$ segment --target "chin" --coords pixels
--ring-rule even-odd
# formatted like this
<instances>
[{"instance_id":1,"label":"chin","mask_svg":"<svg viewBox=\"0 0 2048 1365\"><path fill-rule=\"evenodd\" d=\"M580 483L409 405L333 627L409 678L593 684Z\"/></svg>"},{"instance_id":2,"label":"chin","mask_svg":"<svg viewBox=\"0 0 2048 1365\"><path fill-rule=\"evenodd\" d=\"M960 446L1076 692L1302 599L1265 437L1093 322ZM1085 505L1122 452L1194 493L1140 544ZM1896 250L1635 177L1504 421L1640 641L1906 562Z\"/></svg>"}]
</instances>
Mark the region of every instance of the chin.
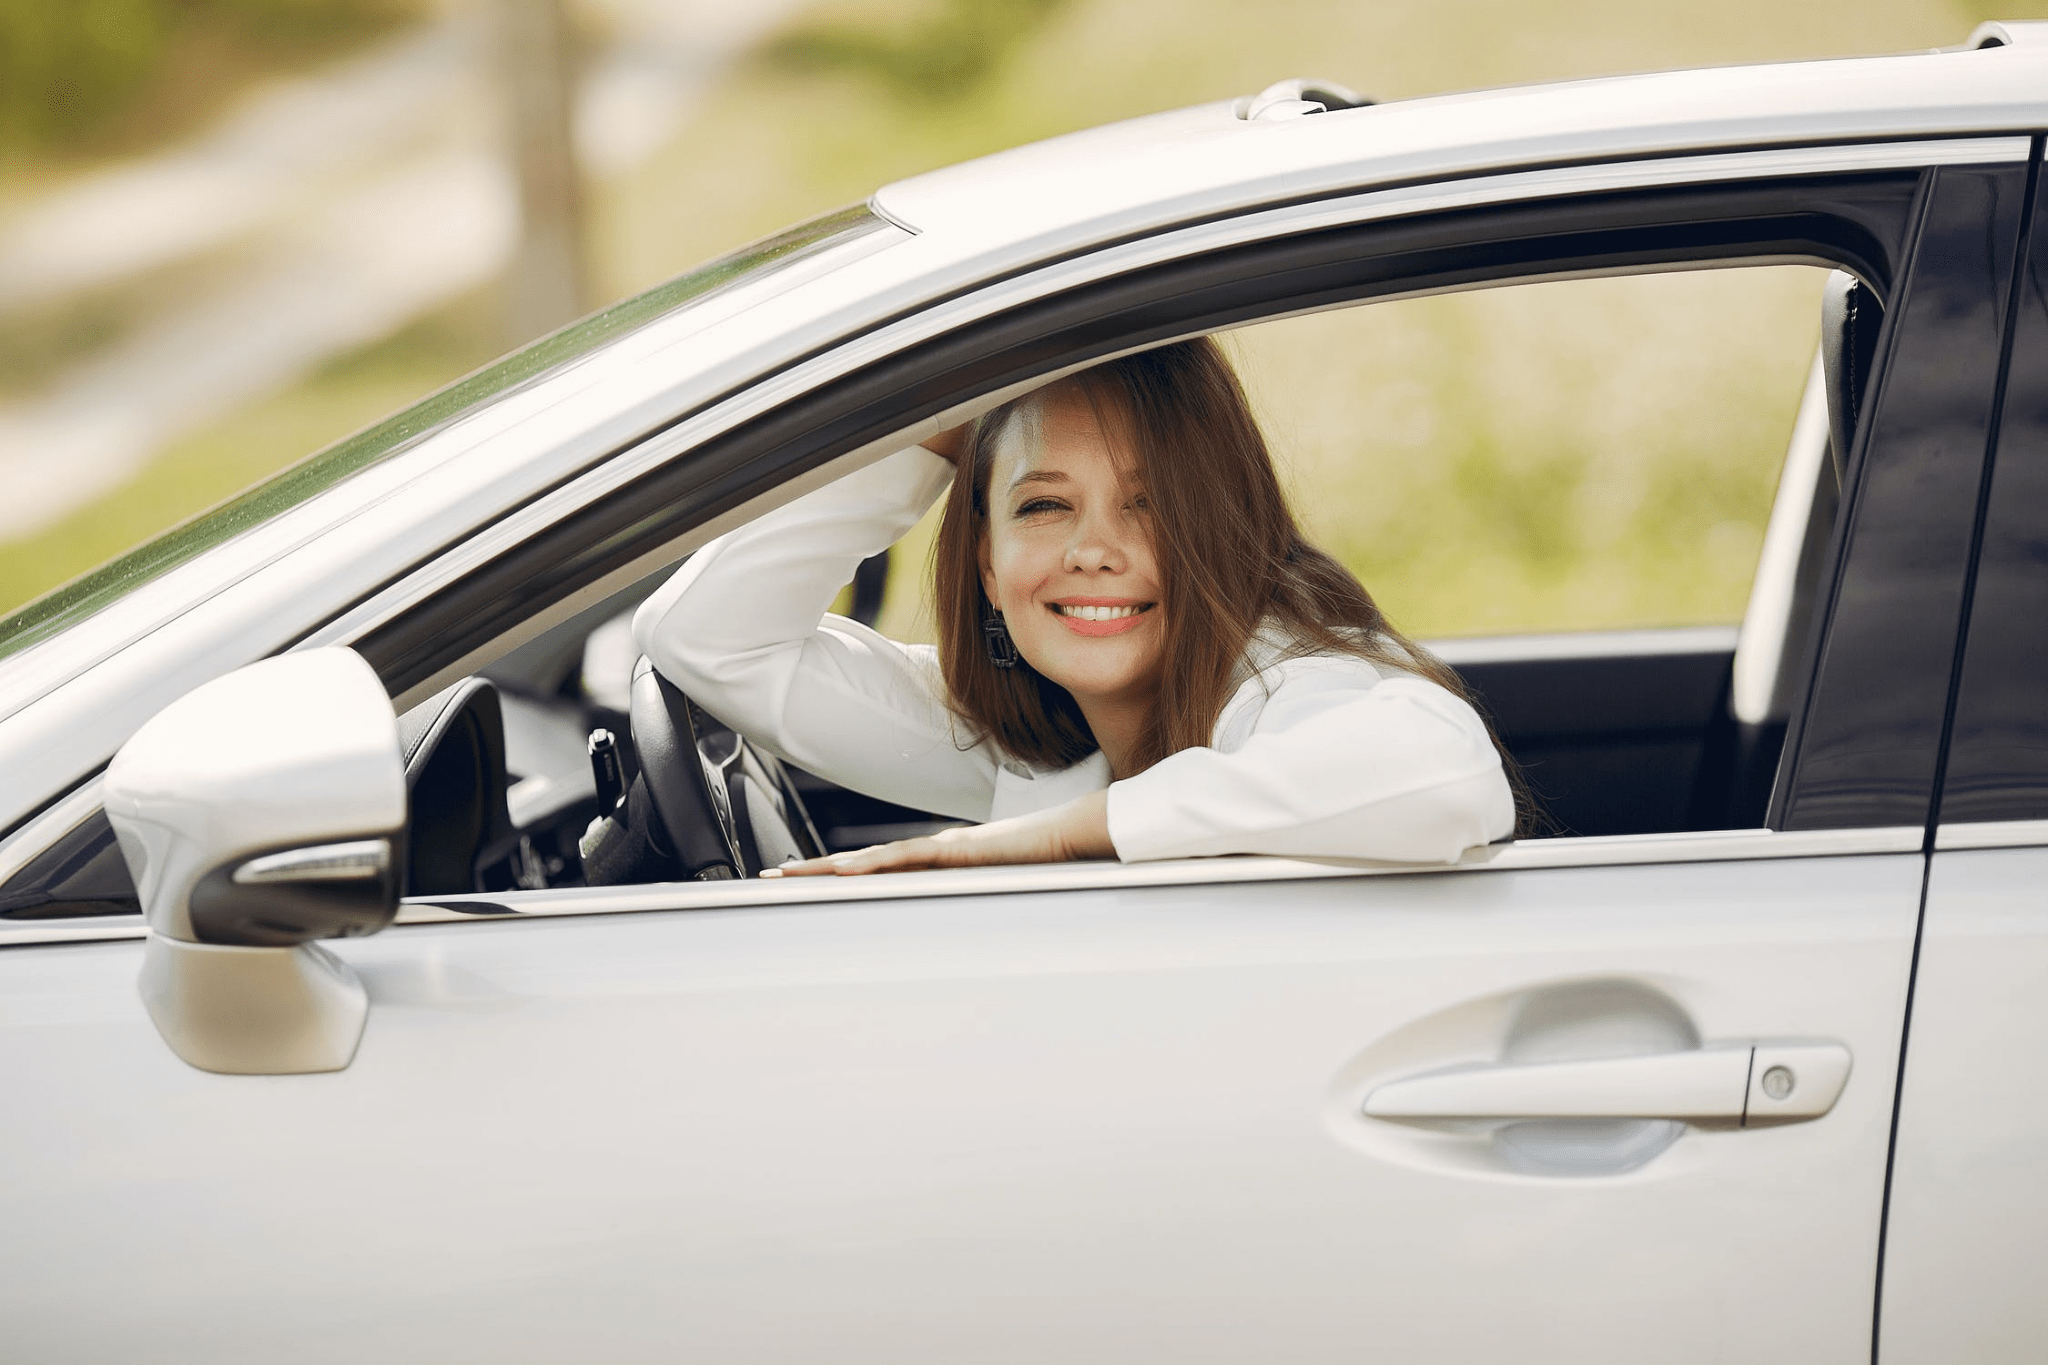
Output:
<instances>
[{"instance_id":1,"label":"chin","mask_svg":"<svg viewBox=\"0 0 2048 1365\"><path fill-rule=\"evenodd\" d=\"M1149 657L1076 657L1077 651L1068 648L1045 652L1042 659L1020 649L1027 661L1046 678L1078 696L1114 696L1141 686L1152 672L1155 661Z\"/></svg>"}]
</instances>

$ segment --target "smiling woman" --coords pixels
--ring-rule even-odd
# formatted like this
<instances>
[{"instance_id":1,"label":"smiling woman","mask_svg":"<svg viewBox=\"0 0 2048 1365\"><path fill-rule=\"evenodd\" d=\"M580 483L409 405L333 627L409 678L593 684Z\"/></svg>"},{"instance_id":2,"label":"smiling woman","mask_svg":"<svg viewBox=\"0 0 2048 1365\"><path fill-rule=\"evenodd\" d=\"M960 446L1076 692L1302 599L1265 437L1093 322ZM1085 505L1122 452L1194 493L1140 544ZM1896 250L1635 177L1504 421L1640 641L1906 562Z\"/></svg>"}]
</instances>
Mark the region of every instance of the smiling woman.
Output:
<instances>
[{"instance_id":1,"label":"smiling woman","mask_svg":"<svg viewBox=\"0 0 2048 1365\"><path fill-rule=\"evenodd\" d=\"M751 739L826 779L885 800L978 822L978 826L794 865L790 872L844 872L1110 856L1133 860L1244 852L1442 862L1513 830L1516 807L1497 747L1454 674L1392 628L1354 577L1302 537L1236 379L1215 343L1205 337L1126 357L1056 383L814 493L702 550L638 613L635 636L663 674ZM899 538L952 481L934 562L940 644L903 645L823 609L857 562Z\"/></svg>"}]
</instances>

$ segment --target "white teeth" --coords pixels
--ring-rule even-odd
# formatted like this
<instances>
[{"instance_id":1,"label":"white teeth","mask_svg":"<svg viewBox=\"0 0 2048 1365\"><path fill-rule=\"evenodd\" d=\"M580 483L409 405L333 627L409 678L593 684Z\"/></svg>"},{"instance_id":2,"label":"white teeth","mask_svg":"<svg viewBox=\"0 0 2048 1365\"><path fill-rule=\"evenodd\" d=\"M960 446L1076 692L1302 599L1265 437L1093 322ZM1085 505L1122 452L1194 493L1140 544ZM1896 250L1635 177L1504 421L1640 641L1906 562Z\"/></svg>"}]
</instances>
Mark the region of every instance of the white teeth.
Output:
<instances>
[{"instance_id":1,"label":"white teeth","mask_svg":"<svg viewBox=\"0 0 2048 1365\"><path fill-rule=\"evenodd\" d=\"M1119 606L1097 606L1056 604L1056 610L1062 614L1080 619L1095 621L1112 620L1135 615L1143 609L1142 605L1134 604Z\"/></svg>"}]
</instances>

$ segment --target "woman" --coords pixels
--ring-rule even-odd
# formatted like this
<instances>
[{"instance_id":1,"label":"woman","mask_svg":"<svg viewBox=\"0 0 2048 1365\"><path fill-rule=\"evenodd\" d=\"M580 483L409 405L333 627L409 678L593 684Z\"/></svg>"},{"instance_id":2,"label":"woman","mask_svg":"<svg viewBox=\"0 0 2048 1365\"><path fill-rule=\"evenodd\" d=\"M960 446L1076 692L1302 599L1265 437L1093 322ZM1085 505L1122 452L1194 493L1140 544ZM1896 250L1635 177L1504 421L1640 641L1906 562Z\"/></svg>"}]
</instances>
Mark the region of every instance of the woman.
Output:
<instances>
[{"instance_id":1,"label":"woman","mask_svg":"<svg viewBox=\"0 0 2048 1365\"><path fill-rule=\"evenodd\" d=\"M635 616L635 637L662 673L741 734L829 781L904 805L977 822L975 826L777 868L763 875L871 872L974 864L1251 853L1443 862L1513 831L1516 804L1495 743L1452 672L1393 630L1352 575L1301 537L1241 388L1216 342L1204 337L1121 359L1064 379L822 488L700 550ZM825 610L858 563L903 535L941 494L948 497L934 558L939 646L903 645Z\"/></svg>"}]
</instances>

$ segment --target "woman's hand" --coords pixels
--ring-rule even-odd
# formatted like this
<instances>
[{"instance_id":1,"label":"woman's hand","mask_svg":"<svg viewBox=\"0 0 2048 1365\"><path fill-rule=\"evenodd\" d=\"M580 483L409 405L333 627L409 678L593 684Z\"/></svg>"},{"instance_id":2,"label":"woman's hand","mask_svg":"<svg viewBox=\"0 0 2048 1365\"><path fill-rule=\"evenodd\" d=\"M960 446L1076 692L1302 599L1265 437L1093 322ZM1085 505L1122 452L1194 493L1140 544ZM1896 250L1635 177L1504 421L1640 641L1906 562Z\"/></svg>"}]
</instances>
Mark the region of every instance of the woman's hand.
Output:
<instances>
[{"instance_id":1,"label":"woman's hand","mask_svg":"<svg viewBox=\"0 0 2048 1365\"><path fill-rule=\"evenodd\" d=\"M924 448L957 465L960 455L964 451L968 434L972 426L970 421L939 432L921 443Z\"/></svg>"},{"instance_id":2,"label":"woman's hand","mask_svg":"<svg viewBox=\"0 0 2048 1365\"><path fill-rule=\"evenodd\" d=\"M858 874L979 865L1053 862L1115 857L1107 825L1106 793L1096 792L1047 811L984 824L950 829L933 836L890 843L766 869L762 877Z\"/></svg>"}]
</instances>

